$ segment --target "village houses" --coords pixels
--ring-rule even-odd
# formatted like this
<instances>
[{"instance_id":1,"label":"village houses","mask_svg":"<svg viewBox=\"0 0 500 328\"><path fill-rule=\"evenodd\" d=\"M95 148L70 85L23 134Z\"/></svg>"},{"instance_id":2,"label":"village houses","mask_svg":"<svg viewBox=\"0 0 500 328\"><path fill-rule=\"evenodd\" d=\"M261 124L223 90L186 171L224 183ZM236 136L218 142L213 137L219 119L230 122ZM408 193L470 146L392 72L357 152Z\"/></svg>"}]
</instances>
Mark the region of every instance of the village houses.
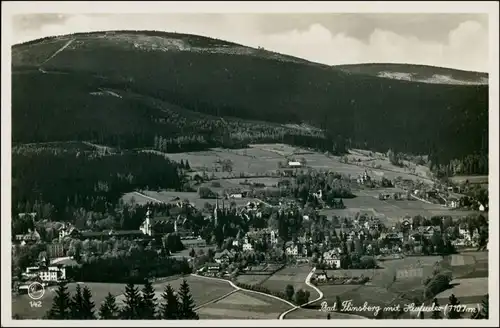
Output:
<instances>
[{"instance_id":1,"label":"village houses","mask_svg":"<svg viewBox=\"0 0 500 328\"><path fill-rule=\"evenodd\" d=\"M339 269L341 264L340 259L340 254L341 250L337 248L329 251L324 252L323 255L323 262L330 267L334 269Z\"/></svg>"}]
</instances>

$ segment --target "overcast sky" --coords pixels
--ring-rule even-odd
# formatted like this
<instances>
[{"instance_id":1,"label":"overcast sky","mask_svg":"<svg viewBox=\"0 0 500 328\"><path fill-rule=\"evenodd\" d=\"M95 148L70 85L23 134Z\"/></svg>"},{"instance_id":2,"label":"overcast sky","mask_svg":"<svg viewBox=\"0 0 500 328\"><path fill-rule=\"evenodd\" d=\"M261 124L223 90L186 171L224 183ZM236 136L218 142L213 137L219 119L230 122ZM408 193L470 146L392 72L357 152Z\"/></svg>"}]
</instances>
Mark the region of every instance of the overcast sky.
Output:
<instances>
[{"instance_id":1,"label":"overcast sky","mask_svg":"<svg viewBox=\"0 0 500 328\"><path fill-rule=\"evenodd\" d=\"M365 63L412 63L486 72L488 71L488 16L484 14L369 14L360 13L356 14L114 14L64 15L50 14L18 15L13 18L13 42L17 43L52 35L57 35L78 32L123 29L174 31L208 36L235 42L254 47L261 46L267 49L330 65Z\"/></svg>"}]
</instances>

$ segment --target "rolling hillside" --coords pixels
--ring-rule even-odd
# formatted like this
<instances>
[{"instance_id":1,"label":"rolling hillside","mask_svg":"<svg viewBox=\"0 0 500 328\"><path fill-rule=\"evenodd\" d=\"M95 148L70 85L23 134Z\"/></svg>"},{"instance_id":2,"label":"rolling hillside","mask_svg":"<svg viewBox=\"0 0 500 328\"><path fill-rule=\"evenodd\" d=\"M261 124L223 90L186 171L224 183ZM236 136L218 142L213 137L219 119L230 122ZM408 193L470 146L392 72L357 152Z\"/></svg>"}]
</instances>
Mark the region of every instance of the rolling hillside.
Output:
<instances>
[{"instance_id":1,"label":"rolling hillside","mask_svg":"<svg viewBox=\"0 0 500 328\"><path fill-rule=\"evenodd\" d=\"M463 85L488 85L488 73L473 72L437 67L420 65L402 64L359 64L357 65L340 65L335 67L345 72L353 74L360 74L393 79L425 83L440 84Z\"/></svg>"},{"instance_id":2,"label":"rolling hillside","mask_svg":"<svg viewBox=\"0 0 500 328\"><path fill-rule=\"evenodd\" d=\"M77 34L33 41L13 46L13 142L28 142L83 139L127 147L146 147L154 145L158 136L179 138L199 133L210 143L245 132L241 139L278 139L288 132L276 133L277 128L296 133L307 130L291 128L296 125L306 124L326 130L326 134L349 140L351 146L367 147L382 151L392 148L403 152L439 154L444 161L478 151L487 152L488 102L488 85L431 84L381 78L365 71L358 74L284 55L204 37L149 31L115 31Z\"/></svg>"}]
</instances>

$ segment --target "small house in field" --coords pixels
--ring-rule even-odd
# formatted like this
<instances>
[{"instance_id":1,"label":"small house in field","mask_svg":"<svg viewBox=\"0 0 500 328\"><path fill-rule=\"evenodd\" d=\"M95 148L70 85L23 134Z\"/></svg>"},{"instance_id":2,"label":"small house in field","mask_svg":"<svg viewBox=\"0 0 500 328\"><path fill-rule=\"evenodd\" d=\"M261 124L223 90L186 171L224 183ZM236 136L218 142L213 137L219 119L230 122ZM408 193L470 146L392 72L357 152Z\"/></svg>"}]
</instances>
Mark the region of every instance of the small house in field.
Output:
<instances>
[{"instance_id":1,"label":"small house in field","mask_svg":"<svg viewBox=\"0 0 500 328\"><path fill-rule=\"evenodd\" d=\"M229 263L234 257L234 255L226 249L224 251L216 253L214 257L214 261L218 264Z\"/></svg>"},{"instance_id":2,"label":"small house in field","mask_svg":"<svg viewBox=\"0 0 500 328\"><path fill-rule=\"evenodd\" d=\"M291 256L298 256L299 252L299 248L297 244L291 242L287 242L286 248L285 251L286 255Z\"/></svg>"},{"instance_id":3,"label":"small house in field","mask_svg":"<svg viewBox=\"0 0 500 328\"><path fill-rule=\"evenodd\" d=\"M289 168L298 168L302 167L302 164L300 162L296 161L288 161L288 164L287 164Z\"/></svg>"},{"instance_id":4,"label":"small house in field","mask_svg":"<svg viewBox=\"0 0 500 328\"><path fill-rule=\"evenodd\" d=\"M190 248L199 248L206 247L206 241L202 238L199 236L188 236L186 237L181 237L181 242L185 248L189 249Z\"/></svg>"},{"instance_id":5,"label":"small house in field","mask_svg":"<svg viewBox=\"0 0 500 328\"><path fill-rule=\"evenodd\" d=\"M218 263L210 263L205 266L206 270L206 275L209 276L214 276L218 274L221 270L222 266Z\"/></svg>"},{"instance_id":6,"label":"small house in field","mask_svg":"<svg viewBox=\"0 0 500 328\"><path fill-rule=\"evenodd\" d=\"M315 279L319 282L326 282L327 280L327 278L326 273L319 273L318 275L317 273Z\"/></svg>"},{"instance_id":7,"label":"small house in field","mask_svg":"<svg viewBox=\"0 0 500 328\"><path fill-rule=\"evenodd\" d=\"M37 217L37 213L35 212L32 212L28 213L20 213L18 214L18 218L22 219L26 218L30 218L33 222L35 221Z\"/></svg>"},{"instance_id":8,"label":"small house in field","mask_svg":"<svg viewBox=\"0 0 500 328\"><path fill-rule=\"evenodd\" d=\"M452 208L458 208L459 206L459 200L456 198L448 198L446 202L446 206Z\"/></svg>"},{"instance_id":9,"label":"small house in field","mask_svg":"<svg viewBox=\"0 0 500 328\"><path fill-rule=\"evenodd\" d=\"M244 197L242 193L233 193L228 195L228 199L240 199Z\"/></svg>"},{"instance_id":10,"label":"small house in field","mask_svg":"<svg viewBox=\"0 0 500 328\"><path fill-rule=\"evenodd\" d=\"M21 244L22 245L24 245L28 243L34 243L40 240L40 234L35 230L28 229L28 233L15 235L15 240Z\"/></svg>"}]
</instances>

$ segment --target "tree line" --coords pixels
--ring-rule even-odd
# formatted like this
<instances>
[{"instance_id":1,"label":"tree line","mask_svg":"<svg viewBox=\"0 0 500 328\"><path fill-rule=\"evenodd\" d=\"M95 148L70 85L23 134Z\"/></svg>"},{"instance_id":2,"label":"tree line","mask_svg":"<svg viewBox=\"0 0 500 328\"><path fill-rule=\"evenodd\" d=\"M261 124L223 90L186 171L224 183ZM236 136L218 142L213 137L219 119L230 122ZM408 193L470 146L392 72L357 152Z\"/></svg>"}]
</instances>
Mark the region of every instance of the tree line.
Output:
<instances>
[{"instance_id":1,"label":"tree line","mask_svg":"<svg viewBox=\"0 0 500 328\"><path fill-rule=\"evenodd\" d=\"M35 211L39 214L38 219L48 219L54 221L71 221L75 217L74 212L81 208L100 213L109 213L117 204L123 193L131 191L137 188L145 189L150 188L170 188L179 190L183 184L179 164L172 162L164 157L156 154L128 151L115 154L101 155L94 151L88 152L77 150L66 150L59 148L34 150L21 147L12 151L12 202L13 214L24 212L29 213Z\"/></svg>"},{"instance_id":2,"label":"tree line","mask_svg":"<svg viewBox=\"0 0 500 328\"><path fill-rule=\"evenodd\" d=\"M451 161L442 163L437 155L431 158L430 168L433 173L439 178L443 178L462 175L488 175L489 170L488 159L488 154L480 154L476 153L467 155L461 158L453 159Z\"/></svg>"},{"instance_id":3,"label":"tree line","mask_svg":"<svg viewBox=\"0 0 500 328\"><path fill-rule=\"evenodd\" d=\"M67 278L76 281L98 282L119 283L125 283L129 281L139 282L149 277L164 277L179 274L188 274L193 271L185 258L179 259L174 258L164 251L159 254L157 249L142 250L135 248L128 252L125 256L113 257L107 255L91 258L77 266L67 268Z\"/></svg>"},{"instance_id":4,"label":"tree line","mask_svg":"<svg viewBox=\"0 0 500 328\"><path fill-rule=\"evenodd\" d=\"M94 319L109 320L152 320L156 319L171 320L198 320L199 317L195 310L195 303L190 291L189 285L186 280L183 280L177 293L174 290L169 284L166 285L164 291L161 295L161 300L158 300L155 295L155 290L150 280L145 280L143 288L141 290L132 283L128 283L125 288L123 304L121 307L116 304L116 298L110 292L106 297L96 313L95 304L92 300L92 293L88 286L82 287L78 284L74 295L70 295L67 285L63 282L59 283L58 287L55 293L52 306L44 318L52 320L90 320Z\"/></svg>"}]
</instances>

